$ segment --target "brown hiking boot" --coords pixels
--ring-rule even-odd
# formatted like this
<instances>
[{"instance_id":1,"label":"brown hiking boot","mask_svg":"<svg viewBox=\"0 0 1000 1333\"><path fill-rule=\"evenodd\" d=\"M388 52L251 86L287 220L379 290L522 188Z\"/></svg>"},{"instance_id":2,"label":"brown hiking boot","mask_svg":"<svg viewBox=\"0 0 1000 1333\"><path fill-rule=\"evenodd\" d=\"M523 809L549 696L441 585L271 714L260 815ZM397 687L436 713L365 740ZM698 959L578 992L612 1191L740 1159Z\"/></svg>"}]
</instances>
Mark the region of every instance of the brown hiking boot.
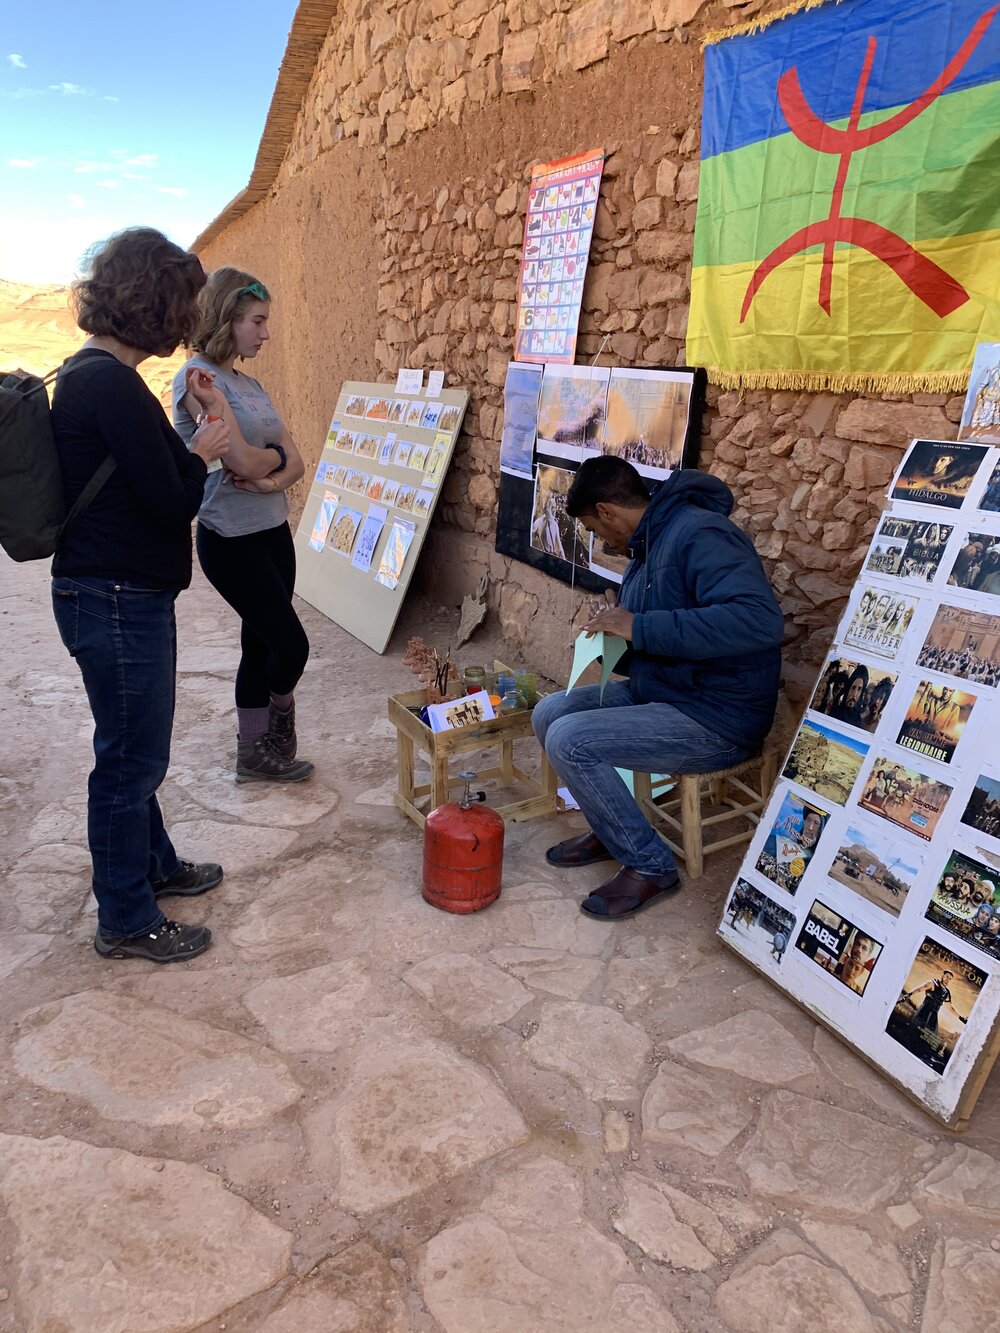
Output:
<instances>
[{"instance_id":1,"label":"brown hiking boot","mask_svg":"<svg viewBox=\"0 0 1000 1333\"><path fill-rule=\"evenodd\" d=\"M281 758L294 761L297 749L297 740L295 724L295 705L293 701L287 711L280 711L272 701L269 706L269 735L272 747Z\"/></svg>"},{"instance_id":2,"label":"brown hiking boot","mask_svg":"<svg viewBox=\"0 0 1000 1333\"><path fill-rule=\"evenodd\" d=\"M238 741L237 749L236 782L263 781L282 783L300 782L310 777L314 770L313 764L303 760L283 758L275 749L269 733L252 741Z\"/></svg>"}]
</instances>

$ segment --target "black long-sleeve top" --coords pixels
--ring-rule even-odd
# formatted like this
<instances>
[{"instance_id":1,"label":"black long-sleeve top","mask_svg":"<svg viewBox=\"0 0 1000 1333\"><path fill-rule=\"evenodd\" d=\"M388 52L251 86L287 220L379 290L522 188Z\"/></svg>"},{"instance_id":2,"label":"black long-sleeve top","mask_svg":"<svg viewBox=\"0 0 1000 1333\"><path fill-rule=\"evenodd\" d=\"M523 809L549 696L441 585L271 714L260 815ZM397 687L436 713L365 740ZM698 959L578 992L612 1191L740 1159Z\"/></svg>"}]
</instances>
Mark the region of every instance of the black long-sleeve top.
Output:
<instances>
[{"instance_id":1,"label":"black long-sleeve top","mask_svg":"<svg viewBox=\"0 0 1000 1333\"><path fill-rule=\"evenodd\" d=\"M178 591L189 586L192 571L191 524L202 502L207 469L204 460L190 452L168 422L162 407L137 373L108 352L87 347L70 359L66 366L80 364L70 375L62 368L53 393L52 424L69 508L109 452L118 465L91 504L74 520L52 565L54 577L94 576L121 580L143 587Z\"/></svg>"}]
</instances>

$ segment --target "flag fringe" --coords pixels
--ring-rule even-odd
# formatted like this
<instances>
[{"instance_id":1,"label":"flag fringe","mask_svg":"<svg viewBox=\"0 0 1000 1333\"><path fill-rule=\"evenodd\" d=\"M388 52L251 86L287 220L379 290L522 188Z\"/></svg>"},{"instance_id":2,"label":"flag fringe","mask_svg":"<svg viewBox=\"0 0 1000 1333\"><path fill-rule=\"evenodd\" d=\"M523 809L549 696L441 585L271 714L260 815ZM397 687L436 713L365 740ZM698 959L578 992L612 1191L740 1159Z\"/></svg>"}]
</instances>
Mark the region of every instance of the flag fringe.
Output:
<instances>
[{"instance_id":1,"label":"flag fringe","mask_svg":"<svg viewBox=\"0 0 1000 1333\"><path fill-rule=\"evenodd\" d=\"M765 29L775 22L799 12L815 8L828 3L840 3L842 0L794 0L780 8L728 28L710 30L702 39L702 49L730 37L756 33Z\"/></svg>"},{"instance_id":2,"label":"flag fringe","mask_svg":"<svg viewBox=\"0 0 1000 1333\"><path fill-rule=\"evenodd\" d=\"M728 390L768 389L842 393L851 392L878 394L946 393L964 392L968 386L971 370L947 372L910 373L830 372L791 370L733 371L710 366L706 370L709 382Z\"/></svg>"}]
</instances>

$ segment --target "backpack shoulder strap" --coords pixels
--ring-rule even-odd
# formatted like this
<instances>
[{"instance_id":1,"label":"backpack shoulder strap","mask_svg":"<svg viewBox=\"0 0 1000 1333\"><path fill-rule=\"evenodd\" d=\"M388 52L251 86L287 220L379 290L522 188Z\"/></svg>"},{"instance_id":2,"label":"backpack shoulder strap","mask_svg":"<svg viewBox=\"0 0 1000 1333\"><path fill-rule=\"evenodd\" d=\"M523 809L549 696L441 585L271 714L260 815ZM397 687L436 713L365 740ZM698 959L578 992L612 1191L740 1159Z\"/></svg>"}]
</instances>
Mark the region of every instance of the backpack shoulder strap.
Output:
<instances>
[{"instance_id":1,"label":"backpack shoulder strap","mask_svg":"<svg viewBox=\"0 0 1000 1333\"><path fill-rule=\"evenodd\" d=\"M81 491L60 527L56 540L56 552L61 547L67 530L71 524L93 501L117 466L116 460L109 454L102 462Z\"/></svg>"}]
</instances>

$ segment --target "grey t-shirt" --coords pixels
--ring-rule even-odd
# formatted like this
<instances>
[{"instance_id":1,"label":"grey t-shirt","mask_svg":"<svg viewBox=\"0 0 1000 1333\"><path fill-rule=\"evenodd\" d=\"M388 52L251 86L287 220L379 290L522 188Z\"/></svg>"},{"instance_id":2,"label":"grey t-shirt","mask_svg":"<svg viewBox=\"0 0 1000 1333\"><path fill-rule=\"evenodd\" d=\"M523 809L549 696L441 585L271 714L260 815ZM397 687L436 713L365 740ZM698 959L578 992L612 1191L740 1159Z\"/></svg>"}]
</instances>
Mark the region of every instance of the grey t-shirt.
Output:
<instances>
[{"instance_id":1,"label":"grey t-shirt","mask_svg":"<svg viewBox=\"0 0 1000 1333\"><path fill-rule=\"evenodd\" d=\"M215 382L227 399L243 438L249 446L264 447L280 439L281 423L270 397L254 378L240 371L224 369L195 354L177 373L173 381L172 410L175 428L189 447L197 425L182 401L185 395L185 374L190 367L197 366L215 374ZM226 537L241 536L279 526L288 518L289 509L285 492L266 494L238 490L233 484L232 476L222 469L209 472L205 486L205 498L198 514L198 521L219 535Z\"/></svg>"}]
</instances>

